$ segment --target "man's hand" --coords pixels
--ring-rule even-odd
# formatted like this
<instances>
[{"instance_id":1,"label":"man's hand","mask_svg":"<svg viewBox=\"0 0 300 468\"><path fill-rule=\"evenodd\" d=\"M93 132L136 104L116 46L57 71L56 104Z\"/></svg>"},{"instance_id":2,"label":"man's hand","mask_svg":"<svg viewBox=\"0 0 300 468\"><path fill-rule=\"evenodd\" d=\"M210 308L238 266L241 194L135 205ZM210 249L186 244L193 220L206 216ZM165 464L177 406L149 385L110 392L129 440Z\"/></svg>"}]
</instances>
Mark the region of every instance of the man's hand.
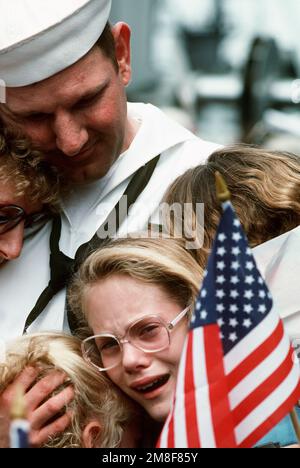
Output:
<instances>
[{"instance_id":1,"label":"man's hand","mask_svg":"<svg viewBox=\"0 0 300 468\"><path fill-rule=\"evenodd\" d=\"M0 448L4 448L9 446L8 434L9 422L9 414L15 393L17 387L21 385L25 393L25 399L27 410L27 416L31 425L30 442L32 446L38 447L46 443L50 436L63 432L70 424L72 415L69 411L55 418L64 408L68 404L74 399L74 390L70 385L53 397L49 398L53 391L66 381L66 375L60 372L54 371L34 384L38 375L39 371L32 367L27 367L15 380L0 396Z\"/></svg>"}]
</instances>

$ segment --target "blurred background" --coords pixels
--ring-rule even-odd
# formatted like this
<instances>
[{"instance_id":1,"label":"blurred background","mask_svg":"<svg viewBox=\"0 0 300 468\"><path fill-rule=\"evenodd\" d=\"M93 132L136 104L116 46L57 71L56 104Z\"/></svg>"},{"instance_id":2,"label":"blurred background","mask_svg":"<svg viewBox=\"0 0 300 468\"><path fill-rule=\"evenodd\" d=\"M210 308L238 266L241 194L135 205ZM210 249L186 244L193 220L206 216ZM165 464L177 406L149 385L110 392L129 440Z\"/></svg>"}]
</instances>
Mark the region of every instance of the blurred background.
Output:
<instances>
[{"instance_id":1,"label":"blurred background","mask_svg":"<svg viewBox=\"0 0 300 468\"><path fill-rule=\"evenodd\" d=\"M240 142L257 144L273 149L291 151L300 155L300 35L299 30L300 0L113 0L111 18L112 24L123 19L132 27L132 48L133 78L128 90L128 98L132 101L150 102L163 109L202 138L224 144Z\"/></svg>"}]
</instances>

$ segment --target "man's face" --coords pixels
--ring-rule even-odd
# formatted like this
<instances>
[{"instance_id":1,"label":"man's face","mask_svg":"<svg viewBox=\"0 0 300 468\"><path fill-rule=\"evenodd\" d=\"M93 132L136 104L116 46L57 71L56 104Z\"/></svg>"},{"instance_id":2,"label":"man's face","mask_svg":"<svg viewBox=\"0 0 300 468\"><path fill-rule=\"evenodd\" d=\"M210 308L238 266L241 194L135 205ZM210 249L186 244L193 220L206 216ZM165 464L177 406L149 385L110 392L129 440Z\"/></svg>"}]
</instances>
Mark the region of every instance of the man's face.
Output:
<instances>
[{"instance_id":1,"label":"man's face","mask_svg":"<svg viewBox=\"0 0 300 468\"><path fill-rule=\"evenodd\" d=\"M30 137L35 147L43 151L47 160L62 171L71 182L78 183L90 182L104 176L118 157L129 145L132 137L127 122L127 106L125 88L130 79L129 29L125 24L118 24L113 31L115 37L117 58L119 65L118 73L111 60L105 56L98 47L94 47L87 55L74 65L44 81L25 87L7 89L7 104L8 110L26 135Z\"/></svg>"}]
</instances>

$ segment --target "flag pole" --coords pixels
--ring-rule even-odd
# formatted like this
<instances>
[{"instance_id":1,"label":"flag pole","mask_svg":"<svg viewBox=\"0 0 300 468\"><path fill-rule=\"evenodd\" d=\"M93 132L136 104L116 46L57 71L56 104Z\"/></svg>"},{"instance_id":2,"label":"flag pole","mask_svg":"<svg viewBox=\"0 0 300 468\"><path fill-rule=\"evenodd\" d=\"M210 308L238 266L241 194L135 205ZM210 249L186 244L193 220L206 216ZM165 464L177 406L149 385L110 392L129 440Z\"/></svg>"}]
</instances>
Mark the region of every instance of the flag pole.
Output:
<instances>
[{"instance_id":1,"label":"flag pole","mask_svg":"<svg viewBox=\"0 0 300 468\"><path fill-rule=\"evenodd\" d=\"M216 185L216 191L218 200L222 203L228 202L231 198L231 194L223 177L220 173L221 172L216 171L215 173Z\"/></svg>"},{"instance_id":2,"label":"flag pole","mask_svg":"<svg viewBox=\"0 0 300 468\"><path fill-rule=\"evenodd\" d=\"M292 412L290 414L294 429L297 436L298 442L300 446L300 425L297 413L295 407Z\"/></svg>"},{"instance_id":3,"label":"flag pole","mask_svg":"<svg viewBox=\"0 0 300 468\"><path fill-rule=\"evenodd\" d=\"M26 408L24 392L22 386L17 386L14 398L11 409L11 414L10 437L10 448L29 448L29 437L30 425L27 419L26 412Z\"/></svg>"}]
</instances>

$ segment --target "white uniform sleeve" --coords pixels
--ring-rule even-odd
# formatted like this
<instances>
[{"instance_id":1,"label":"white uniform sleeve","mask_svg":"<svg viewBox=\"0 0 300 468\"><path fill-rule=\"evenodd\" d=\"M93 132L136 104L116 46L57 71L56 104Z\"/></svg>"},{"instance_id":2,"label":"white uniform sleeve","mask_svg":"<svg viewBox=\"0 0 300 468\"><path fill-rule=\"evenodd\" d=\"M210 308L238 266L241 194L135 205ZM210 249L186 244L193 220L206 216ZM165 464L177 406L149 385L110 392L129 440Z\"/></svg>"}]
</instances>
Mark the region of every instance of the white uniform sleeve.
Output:
<instances>
[{"instance_id":1,"label":"white uniform sleeve","mask_svg":"<svg viewBox=\"0 0 300 468\"><path fill-rule=\"evenodd\" d=\"M300 247L300 227L293 230L254 249L254 254L259 267L266 280L274 299L274 304L278 312L284 320L285 325L290 336L300 335L300 289L299 285L300 269L300 257L299 253Z\"/></svg>"}]
</instances>

